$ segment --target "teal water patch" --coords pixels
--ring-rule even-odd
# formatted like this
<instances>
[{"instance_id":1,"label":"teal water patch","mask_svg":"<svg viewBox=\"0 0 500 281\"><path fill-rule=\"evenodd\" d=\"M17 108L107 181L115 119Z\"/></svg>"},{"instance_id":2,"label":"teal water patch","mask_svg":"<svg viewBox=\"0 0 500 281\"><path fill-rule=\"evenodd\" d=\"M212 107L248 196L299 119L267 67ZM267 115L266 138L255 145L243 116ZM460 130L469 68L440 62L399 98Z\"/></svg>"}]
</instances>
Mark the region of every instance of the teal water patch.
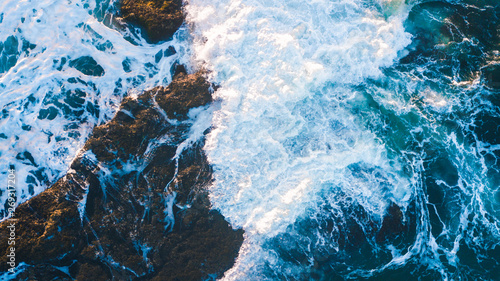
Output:
<instances>
[{"instance_id":1,"label":"teal water patch","mask_svg":"<svg viewBox=\"0 0 500 281\"><path fill-rule=\"evenodd\" d=\"M105 73L104 69L95 61L95 59L89 56L85 56L69 61L69 66L74 68L86 75L93 76L103 76Z\"/></svg>"},{"instance_id":2,"label":"teal water patch","mask_svg":"<svg viewBox=\"0 0 500 281\"><path fill-rule=\"evenodd\" d=\"M21 54L28 55L30 51L34 49L36 45L30 43L24 39L19 40L15 35L10 35L4 42L0 42L0 74L7 72L11 68L16 64L18 59Z\"/></svg>"}]
</instances>

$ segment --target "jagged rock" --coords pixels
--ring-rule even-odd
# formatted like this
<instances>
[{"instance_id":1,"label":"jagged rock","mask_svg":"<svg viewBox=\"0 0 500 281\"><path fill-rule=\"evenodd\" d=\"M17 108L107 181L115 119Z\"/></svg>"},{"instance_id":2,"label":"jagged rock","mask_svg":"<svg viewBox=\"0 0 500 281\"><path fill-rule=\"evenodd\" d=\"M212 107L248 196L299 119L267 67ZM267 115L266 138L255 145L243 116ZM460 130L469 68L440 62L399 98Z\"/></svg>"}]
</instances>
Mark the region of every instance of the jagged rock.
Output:
<instances>
[{"instance_id":1,"label":"jagged rock","mask_svg":"<svg viewBox=\"0 0 500 281\"><path fill-rule=\"evenodd\" d=\"M208 278L210 273L220 277L233 263L243 239L243 230L233 230L220 213L211 209L206 188L212 181L212 171L202 150L203 140L195 142L176 157L178 146L187 139L192 122L186 117L190 109L208 104L211 100L210 87L201 73L189 75L180 72L167 88L158 87L146 92L138 98L125 98L120 110L110 122L95 128L79 156L73 161L70 171L50 188L19 206L16 211L17 223L19 229L16 250L17 262L24 262L30 265L19 275L22 280L51 280L55 279L98 280L199 280ZM6 254L0 257L0 270L7 271ZM7 252L7 245L1 244L0 253ZM0 225L1 230L6 229L5 222ZM6 233L1 233L0 239L4 240ZM67 268L69 273L65 273L59 268Z\"/></svg>"},{"instance_id":2,"label":"jagged rock","mask_svg":"<svg viewBox=\"0 0 500 281\"><path fill-rule=\"evenodd\" d=\"M188 118L187 114L189 110L188 109L192 107L196 107L202 104L205 104L211 101L211 96L208 90L210 86L208 82L205 81L201 73L199 73L194 76L189 76L180 72L178 75L179 78L166 89L166 92L158 96L157 100L158 104L167 114L168 118L173 119L185 120ZM192 92L202 92L205 94L195 96L189 95Z\"/></svg>"},{"instance_id":3,"label":"jagged rock","mask_svg":"<svg viewBox=\"0 0 500 281\"><path fill-rule=\"evenodd\" d=\"M175 31L180 27L183 22L184 18L182 11L182 0L121 0L121 14L125 20L140 25L146 32L148 41L154 43L171 38Z\"/></svg>"}]
</instances>

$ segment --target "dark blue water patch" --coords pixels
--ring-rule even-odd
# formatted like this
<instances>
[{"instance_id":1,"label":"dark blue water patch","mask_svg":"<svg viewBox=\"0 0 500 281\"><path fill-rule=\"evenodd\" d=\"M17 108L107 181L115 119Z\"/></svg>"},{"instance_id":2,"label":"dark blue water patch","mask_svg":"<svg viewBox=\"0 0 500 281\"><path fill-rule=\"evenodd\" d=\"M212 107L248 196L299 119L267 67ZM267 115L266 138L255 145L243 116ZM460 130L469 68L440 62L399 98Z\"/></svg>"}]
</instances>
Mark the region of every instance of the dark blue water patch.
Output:
<instances>
[{"instance_id":1,"label":"dark blue water patch","mask_svg":"<svg viewBox=\"0 0 500 281\"><path fill-rule=\"evenodd\" d=\"M48 175L46 169L43 167L37 168L39 169L29 171L29 174L25 182L31 185L34 186L46 186L50 183ZM33 195L32 191L28 190L29 194ZM28 179L29 179L29 183L28 183Z\"/></svg>"},{"instance_id":2,"label":"dark blue water patch","mask_svg":"<svg viewBox=\"0 0 500 281\"><path fill-rule=\"evenodd\" d=\"M8 37L7 38L1 45L0 50L2 50L2 52L8 55L14 55L18 53L18 39L14 36L12 35Z\"/></svg>"},{"instance_id":3,"label":"dark blue water patch","mask_svg":"<svg viewBox=\"0 0 500 281\"><path fill-rule=\"evenodd\" d=\"M123 70L128 73L132 72L131 71L131 62L130 58L126 58L122 63Z\"/></svg>"},{"instance_id":4,"label":"dark blue water patch","mask_svg":"<svg viewBox=\"0 0 500 281\"><path fill-rule=\"evenodd\" d=\"M23 38L19 39L15 36L11 34L4 42L0 42L0 73L6 72L11 68L16 65L18 59L21 54L28 55L37 46L29 42Z\"/></svg>"},{"instance_id":5,"label":"dark blue water patch","mask_svg":"<svg viewBox=\"0 0 500 281\"><path fill-rule=\"evenodd\" d=\"M39 114L37 118L40 119L45 119L52 120L56 118L58 114L58 110L57 108L53 106L49 106L48 108L44 108L40 109Z\"/></svg>"},{"instance_id":6,"label":"dark blue water patch","mask_svg":"<svg viewBox=\"0 0 500 281\"><path fill-rule=\"evenodd\" d=\"M155 62L156 64L159 63L163 56L163 51L161 50L153 57L155 58Z\"/></svg>"},{"instance_id":7,"label":"dark blue water patch","mask_svg":"<svg viewBox=\"0 0 500 281\"><path fill-rule=\"evenodd\" d=\"M134 31L134 29L130 29L132 30L131 34L125 35L124 38L126 41L135 46L139 46L140 44L140 35L137 34L141 34L139 29L138 31L138 29Z\"/></svg>"},{"instance_id":8,"label":"dark blue water patch","mask_svg":"<svg viewBox=\"0 0 500 281\"><path fill-rule=\"evenodd\" d=\"M17 63L18 55L19 55L18 48L18 43L19 45L17 38L14 36L9 36L4 42L0 42L0 73L2 73L6 72L11 68Z\"/></svg>"},{"instance_id":9,"label":"dark blue water patch","mask_svg":"<svg viewBox=\"0 0 500 281\"><path fill-rule=\"evenodd\" d=\"M406 264L402 266L393 266L386 269L380 272L376 272L371 276L367 278L353 278L347 280L358 280L381 281L395 280L416 281L432 281L443 280L442 276L441 276L437 270L429 267L420 263L418 259L413 259ZM423 260L426 257L422 257Z\"/></svg>"},{"instance_id":10,"label":"dark blue water patch","mask_svg":"<svg viewBox=\"0 0 500 281\"><path fill-rule=\"evenodd\" d=\"M494 150L486 152L484 151L480 153L484 160L486 167L488 167L486 174L487 182L488 186L492 187L492 190L498 189L500 186L500 150ZM496 200L496 199L500 197L495 197L495 200L491 200L488 202L494 204L487 210L493 213L497 213L498 218L500 219L500 206L495 205L500 204L500 200Z\"/></svg>"},{"instance_id":11,"label":"dark blue water patch","mask_svg":"<svg viewBox=\"0 0 500 281\"><path fill-rule=\"evenodd\" d=\"M53 67L59 71L61 71L65 65L67 63L68 59L67 57L63 57L60 59L54 59L53 62Z\"/></svg>"},{"instance_id":12,"label":"dark blue water patch","mask_svg":"<svg viewBox=\"0 0 500 281\"><path fill-rule=\"evenodd\" d=\"M119 95L123 90L123 82L122 78L119 78L115 83L115 87L114 91L113 91L115 95Z\"/></svg>"},{"instance_id":13,"label":"dark blue water patch","mask_svg":"<svg viewBox=\"0 0 500 281\"><path fill-rule=\"evenodd\" d=\"M76 90L70 92L71 94L66 95L64 99L64 102L71 107L76 109L77 108L81 108L85 102L85 98L87 94L81 90L80 89L76 89Z\"/></svg>"},{"instance_id":14,"label":"dark blue water patch","mask_svg":"<svg viewBox=\"0 0 500 281\"><path fill-rule=\"evenodd\" d=\"M93 57L89 56L83 56L76 59L69 61L69 66L74 68L86 75L93 76L103 76L105 73L104 69L97 63Z\"/></svg>"},{"instance_id":15,"label":"dark blue water patch","mask_svg":"<svg viewBox=\"0 0 500 281\"><path fill-rule=\"evenodd\" d=\"M500 115L495 114L494 112L488 111L482 111L475 115L474 119L474 123L473 132L477 137L479 141L494 145L496 144L500 144Z\"/></svg>"},{"instance_id":16,"label":"dark blue water patch","mask_svg":"<svg viewBox=\"0 0 500 281\"><path fill-rule=\"evenodd\" d=\"M86 109L90 114L94 116L98 119L100 114L99 105L98 106L97 102L93 103L89 101L86 104Z\"/></svg>"},{"instance_id":17,"label":"dark blue water patch","mask_svg":"<svg viewBox=\"0 0 500 281\"><path fill-rule=\"evenodd\" d=\"M84 101L85 103L85 100L81 98L87 95L82 91L78 89L74 90L70 90L62 93L62 102L60 96L53 96L44 100L43 104L47 106L46 108L42 108L39 113L38 119L43 119L47 118L52 121L56 116L60 114L68 120L74 120L78 119L82 116L85 111Z\"/></svg>"},{"instance_id":18,"label":"dark blue water patch","mask_svg":"<svg viewBox=\"0 0 500 281\"><path fill-rule=\"evenodd\" d=\"M36 179L33 175L28 175L26 179L26 182L28 186L28 192L30 195L34 195L34 190L35 186L38 186L39 184Z\"/></svg>"},{"instance_id":19,"label":"dark blue water patch","mask_svg":"<svg viewBox=\"0 0 500 281\"><path fill-rule=\"evenodd\" d=\"M11 106L12 106L12 103L10 103L5 106L6 108L2 109L1 114L1 118L4 119L8 117L9 117L10 113L9 115L9 110L7 108Z\"/></svg>"},{"instance_id":20,"label":"dark blue water patch","mask_svg":"<svg viewBox=\"0 0 500 281\"><path fill-rule=\"evenodd\" d=\"M176 51L174 47L173 46L169 46L165 51L164 49L164 56L167 57L171 56L177 53L176 52Z\"/></svg>"},{"instance_id":21,"label":"dark blue water patch","mask_svg":"<svg viewBox=\"0 0 500 281\"><path fill-rule=\"evenodd\" d=\"M25 99L21 102L21 108L25 111L29 111L36 107L39 101L34 95L35 94L31 94Z\"/></svg>"},{"instance_id":22,"label":"dark blue water patch","mask_svg":"<svg viewBox=\"0 0 500 281\"><path fill-rule=\"evenodd\" d=\"M416 228L421 221L419 217L422 206L414 200L404 214L396 205L391 205L388 209L382 225L379 229L362 228L366 238L359 240L361 236L355 234L360 231L351 225L366 226L370 224L370 219L362 215L363 211L355 208L345 214L345 219L339 221L332 218L328 224L325 220L318 224L317 215L315 221L308 219L295 224L284 233L273 239L266 245L282 260L282 264L277 268L268 264L264 270L268 277L277 280L384 280L443 280L442 269L449 280L496 280L499 270L500 247L492 241L493 246L489 247L481 243L473 244L463 239L457 254L459 264L449 264L446 255L441 249L437 251L438 259L433 261L434 255L430 248L422 247L419 252L414 252L408 261L401 265L396 265L380 270L381 266L391 260L391 254L385 250L389 244L402 251L401 255L416 243ZM375 237L384 230L384 225L394 224L391 235L386 235L384 240ZM320 246L315 238L319 233L332 238ZM336 244L334 239L352 240L352 250L346 245ZM342 230L338 236L329 236L340 224ZM289 273L298 268L303 268L299 272ZM349 224L349 219L356 222ZM369 247L362 247L365 242ZM430 241L421 241L426 244ZM474 237L480 236L474 233Z\"/></svg>"},{"instance_id":23,"label":"dark blue water patch","mask_svg":"<svg viewBox=\"0 0 500 281\"><path fill-rule=\"evenodd\" d=\"M422 175L423 179L423 187L427 201L427 207L429 215L429 224L431 228L431 232L439 245L449 248L453 248L454 238L460 224L460 215L471 200L471 196L464 194L462 190L459 186L459 172L455 164L451 161L450 157L454 157L443 152L445 149L440 150L438 145L435 144L425 150L428 158L424 160L424 167ZM445 230L450 232L450 238L447 235L441 236ZM465 183L461 182L463 186L467 187Z\"/></svg>"},{"instance_id":24,"label":"dark blue water patch","mask_svg":"<svg viewBox=\"0 0 500 281\"><path fill-rule=\"evenodd\" d=\"M30 195L34 195L34 190L35 186L31 184L28 184L28 192Z\"/></svg>"},{"instance_id":25,"label":"dark blue water patch","mask_svg":"<svg viewBox=\"0 0 500 281\"><path fill-rule=\"evenodd\" d=\"M92 85L94 84L92 84L90 84L83 80L78 77L71 77L70 79L69 77L67 81L72 84L76 84L79 83L85 86ZM95 84L93 87L94 90L97 90L95 86Z\"/></svg>"},{"instance_id":26,"label":"dark blue water patch","mask_svg":"<svg viewBox=\"0 0 500 281\"><path fill-rule=\"evenodd\" d=\"M403 68L405 64L410 68L414 68L415 64L421 66L425 66L425 71L419 74L429 80L440 79L442 83L450 84L452 82L470 81L477 78L482 67L489 63L488 56L494 51L499 49L500 37L497 28L499 21L500 9L499 5L494 6L486 6L479 8L472 5L462 5L435 1L419 4L413 7L405 24L405 29L414 35L414 40L410 47L410 53L400 61Z\"/></svg>"},{"instance_id":27,"label":"dark blue water patch","mask_svg":"<svg viewBox=\"0 0 500 281\"><path fill-rule=\"evenodd\" d=\"M490 239L489 244L493 243L493 246L487 246L484 244L484 240L480 239L476 240L480 243L475 243L473 239L464 239L460 241L460 246L456 256L461 260L457 268L457 275L465 280L497 280L500 275L500 247L497 242ZM480 238L481 234L478 232L482 232L485 230L479 230L480 226L475 225L472 235L475 237Z\"/></svg>"},{"instance_id":28,"label":"dark blue water patch","mask_svg":"<svg viewBox=\"0 0 500 281\"><path fill-rule=\"evenodd\" d=\"M482 81L485 86L491 90L500 91L500 63L496 64L492 64L485 66L481 69L481 73Z\"/></svg>"},{"instance_id":29,"label":"dark blue water patch","mask_svg":"<svg viewBox=\"0 0 500 281\"><path fill-rule=\"evenodd\" d=\"M103 22L110 15L112 16L117 14L117 6L116 6L118 2L109 1L97 0L95 8L91 11L89 11L89 14L92 14L99 22ZM84 7L87 9L90 7L86 4L88 6Z\"/></svg>"},{"instance_id":30,"label":"dark blue water patch","mask_svg":"<svg viewBox=\"0 0 500 281\"><path fill-rule=\"evenodd\" d=\"M168 48L164 50L160 50L155 56L155 63L159 63L160 60L164 57L168 57L173 55L176 54L176 51L174 47L173 46L169 46Z\"/></svg>"},{"instance_id":31,"label":"dark blue water patch","mask_svg":"<svg viewBox=\"0 0 500 281\"><path fill-rule=\"evenodd\" d=\"M34 159L31 153L27 151L23 151L25 152L21 152L16 155L16 159L21 160L23 164L27 165L31 165L37 167L38 165L36 164Z\"/></svg>"},{"instance_id":32,"label":"dark blue water patch","mask_svg":"<svg viewBox=\"0 0 500 281\"><path fill-rule=\"evenodd\" d=\"M457 30L468 38L473 38L478 40L487 49L494 49L498 48L498 43L500 43L500 32L498 29L498 25L500 18L500 5L497 1L494 5L480 5L480 3L476 3L475 5L457 5L453 14L447 19L455 26ZM457 36L459 35L455 34L453 35Z\"/></svg>"},{"instance_id":33,"label":"dark blue water patch","mask_svg":"<svg viewBox=\"0 0 500 281\"><path fill-rule=\"evenodd\" d=\"M405 24L408 31L417 36L414 41L414 45L418 45L418 48L431 48L437 44L453 42L459 43L465 39L475 39L480 44L487 49L498 48L499 38L499 32L497 28L500 14L500 6L498 2L493 5L480 5L476 2L477 6L458 3L449 3L441 1L431 1L415 5L412 9Z\"/></svg>"},{"instance_id":34,"label":"dark blue water patch","mask_svg":"<svg viewBox=\"0 0 500 281\"><path fill-rule=\"evenodd\" d=\"M158 68L153 64L149 62L144 65L145 67L145 69L148 73L148 77L151 78L158 73Z\"/></svg>"},{"instance_id":35,"label":"dark blue water patch","mask_svg":"<svg viewBox=\"0 0 500 281\"><path fill-rule=\"evenodd\" d=\"M390 203L382 220L372 215L356 202L356 200L341 193L334 193L325 196L332 196L338 199L339 207L334 209L327 201L319 201L317 206L310 210L293 224L288 227L286 231L267 241L264 246L278 256L281 264L277 267L267 264L263 270L267 276L274 280L354 280L365 279L373 269L377 269L391 261L392 256L387 246L391 246L405 254L413 243L416 236L417 215L419 211L416 204L411 204L406 211L401 209L395 203Z\"/></svg>"},{"instance_id":36,"label":"dark blue water patch","mask_svg":"<svg viewBox=\"0 0 500 281\"><path fill-rule=\"evenodd\" d=\"M78 123L83 123L88 121L93 122L99 118L100 114L100 109L95 98L99 93L93 83L85 81L76 77L68 78L68 84L60 83L60 88L56 91L47 93L42 102L42 106L40 110L37 118L41 120L45 119L49 120L53 120L58 116L64 117L65 120L74 121ZM88 94L90 91L91 95Z\"/></svg>"},{"instance_id":37,"label":"dark blue water patch","mask_svg":"<svg viewBox=\"0 0 500 281\"><path fill-rule=\"evenodd\" d=\"M405 29L413 35L415 36L412 41L411 49L422 50L433 48L437 44L448 42L455 38L450 38L444 34L446 28L444 20L455 12L454 5L439 1L432 1L415 5L411 10L405 23Z\"/></svg>"},{"instance_id":38,"label":"dark blue water patch","mask_svg":"<svg viewBox=\"0 0 500 281\"><path fill-rule=\"evenodd\" d=\"M131 78L127 78L126 81L132 85L132 87L136 87L142 84L146 81L146 77L142 75L138 75L136 76Z\"/></svg>"}]
</instances>

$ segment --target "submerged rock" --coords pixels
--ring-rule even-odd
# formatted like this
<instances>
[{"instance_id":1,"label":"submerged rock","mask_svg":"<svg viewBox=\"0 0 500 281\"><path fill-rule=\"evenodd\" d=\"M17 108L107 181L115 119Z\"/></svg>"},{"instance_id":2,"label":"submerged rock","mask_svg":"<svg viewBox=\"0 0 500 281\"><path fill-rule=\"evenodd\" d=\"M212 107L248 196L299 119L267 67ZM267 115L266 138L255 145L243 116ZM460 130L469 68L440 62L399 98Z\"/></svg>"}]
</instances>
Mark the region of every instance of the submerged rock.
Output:
<instances>
[{"instance_id":1,"label":"submerged rock","mask_svg":"<svg viewBox=\"0 0 500 281\"><path fill-rule=\"evenodd\" d=\"M211 209L206 188L212 181L212 171L202 150L203 139L196 141L183 150L179 150L179 145L186 141L193 121L187 118L188 111L193 108L207 105L211 101L210 86L200 73L189 75L180 72L167 88L158 87L146 92L136 99L128 97L124 100L120 110L110 122L95 128L81 153L75 158L68 173L50 188L19 206L16 211L16 265L23 261L27 266L15 269L20 271L17 280L203 280L213 276L220 276L232 266L243 240L243 230L233 230L220 213ZM0 246L0 271L8 270L6 261L7 245L3 242ZM6 241L6 221L0 225L0 240Z\"/></svg>"},{"instance_id":2,"label":"submerged rock","mask_svg":"<svg viewBox=\"0 0 500 281\"><path fill-rule=\"evenodd\" d=\"M156 43L160 41L167 40L172 37L176 30L180 27L183 22L184 18L182 11L182 0L121 0L121 14L125 20L140 25L146 31L147 39L152 43Z\"/></svg>"},{"instance_id":3,"label":"submerged rock","mask_svg":"<svg viewBox=\"0 0 500 281\"><path fill-rule=\"evenodd\" d=\"M500 63L496 64L491 64L486 66L481 69L482 78L483 82L488 88L496 90L500 90Z\"/></svg>"}]
</instances>

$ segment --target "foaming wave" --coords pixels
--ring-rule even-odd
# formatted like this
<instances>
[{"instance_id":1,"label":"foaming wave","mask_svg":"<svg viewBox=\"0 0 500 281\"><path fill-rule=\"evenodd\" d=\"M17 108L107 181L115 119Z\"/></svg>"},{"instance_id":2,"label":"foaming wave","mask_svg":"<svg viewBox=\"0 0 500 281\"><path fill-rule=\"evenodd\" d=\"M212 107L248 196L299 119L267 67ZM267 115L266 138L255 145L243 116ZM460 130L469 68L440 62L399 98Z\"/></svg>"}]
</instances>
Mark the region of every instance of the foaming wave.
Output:
<instances>
[{"instance_id":1,"label":"foaming wave","mask_svg":"<svg viewBox=\"0 0 500 281\"><path fill-rule=\"evenodd\" d=\"M321 213L321 202L325 202L329 209L335 209L343 201L335 195L344 194L379 221L391 200L401 206L406 205L412 192L410 181L404 174L397 158L389 157L383 143L371 132L357 123L350 109L358 94L354 87L368 78L378 78L382 68L392 65L410 40L402 25L406 13L404 3L393 1L388 5L384 2L340 0L336 1L217 1L210 3L194 0L186 7L197 41L194 47L196 58L211 71L211 79L221 86L215 93L221 107L213 116L214 129L210 133L205 147L209 160L214 166L215 182L211 190L211 201L234 226L246 229L247 237L235 267L226 274L226 279L265 278L263 264L275 264L278 269L281 258L262 248L264 242L282 233L306 213Z\"/></svg>"}]
</instances>

